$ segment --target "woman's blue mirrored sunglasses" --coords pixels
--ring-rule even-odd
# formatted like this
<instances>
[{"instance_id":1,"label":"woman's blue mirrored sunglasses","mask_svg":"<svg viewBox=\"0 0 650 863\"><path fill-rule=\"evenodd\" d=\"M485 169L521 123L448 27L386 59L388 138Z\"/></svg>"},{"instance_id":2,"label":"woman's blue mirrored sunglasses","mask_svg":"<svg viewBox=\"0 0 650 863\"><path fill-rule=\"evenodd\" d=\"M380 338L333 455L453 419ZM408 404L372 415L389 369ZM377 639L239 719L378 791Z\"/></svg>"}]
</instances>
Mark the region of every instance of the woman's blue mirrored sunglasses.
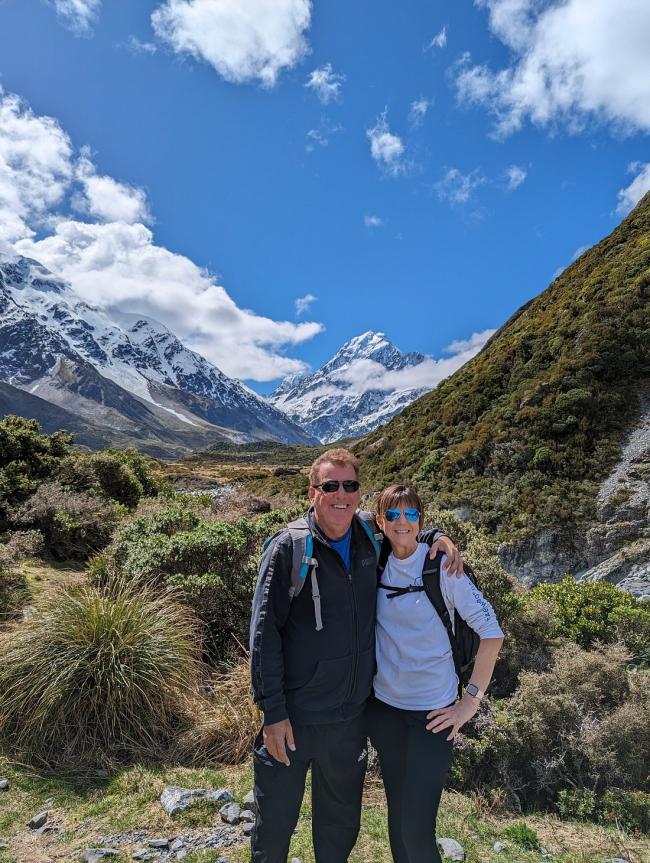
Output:
<instances>
[{"instance_id":1,"label":"woman's blue mirrored sunglasses","mask_svg":"<svg viewBox=\"0 0 650 863\"><path fill-rule=\"evenodd\" d=\"M402 510L395 508L390 508L384 512L383 517L389 522L393 522L397 521L402 513L403 513L407 521L416 522L420 520L420 511L414 508L410 508Z\"/></svg>"}]
</instances>

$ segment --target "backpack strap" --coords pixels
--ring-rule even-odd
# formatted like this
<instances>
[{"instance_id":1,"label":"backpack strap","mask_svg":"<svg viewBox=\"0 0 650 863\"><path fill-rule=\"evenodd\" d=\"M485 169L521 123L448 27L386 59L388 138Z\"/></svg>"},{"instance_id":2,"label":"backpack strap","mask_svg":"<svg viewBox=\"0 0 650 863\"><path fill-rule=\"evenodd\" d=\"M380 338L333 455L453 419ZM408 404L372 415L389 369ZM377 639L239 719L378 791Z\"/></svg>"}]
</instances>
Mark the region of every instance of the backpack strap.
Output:
<instances>
[{"instance_id":1,"label":"backpack strap","mask_svg":"<svg viewBox=\"0 0 650 863\"><path fill-rule=\"evenodd\" d=\"M442 593L441 582L441 563L444 552L439 552L433 560L427 554L423 565L422 576L423 586L428 598L434 607L446 630L451 647L454 664L459 680L461 679L461 664L456 645L454 625Z\"/></svg>"},{"instance_id":2,"label":"backpack strap","mask_svg":"<svg viewBox=\"0 0 650 863\"><path fill-rule=\"evenodd\" d=\"M382 549L382 543L384 536L378 528L374 514L368 511L358 510L356 513L356 517L370 540L379 561Z\"/></svg>"},{"instance_id":3,"label":"backpack strap","mask_svg":"<svg viewBox=\"0 0 650 863\"><path fill-rule=\"evenodd\" d=\"M290 600L293 601L303 588L308 573L311 573L310 580L314 605L315 621L315 629L320 632L323 628L321 602L316 572L319 563L313 555L313 536L307 520L303 517L288 524L287 528L290 533L292 541L292 552L291 585L289 591Z\"/></svg>"}]
</instances>

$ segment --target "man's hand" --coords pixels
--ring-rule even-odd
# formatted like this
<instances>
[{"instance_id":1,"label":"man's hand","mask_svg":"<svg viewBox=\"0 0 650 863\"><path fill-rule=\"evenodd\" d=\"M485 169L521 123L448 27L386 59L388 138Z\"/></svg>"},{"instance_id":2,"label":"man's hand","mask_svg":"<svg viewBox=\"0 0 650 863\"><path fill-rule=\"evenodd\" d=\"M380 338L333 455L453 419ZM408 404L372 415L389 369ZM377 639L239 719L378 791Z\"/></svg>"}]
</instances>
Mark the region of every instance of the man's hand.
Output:
<instances>
[{"instance_id":1,"label":"man's hand","mask_svg":"<svg viewBox=\"0 0 650 863\"><path fill-rule=\"evenodd\" d=\"M427 720L430 720L426 726L427 730L437 733L446 729L452 729L446 739L449 741L453 740L461 727L470 719L474 716L479 707L480 701L465 693L460 701L446 708L431 711L427 715Z\"/></svg>"},{"instance_id":2,"label":"man's hand","mask_svg":"<svg viewBox=\"0 0 650 863\"><path fill-rule=\"evenodd\" d=\"M451 540L446 536L438 539L431 547L429 555L431 559L435 558L438 552L442 551L447 556L446 566L448 575L455 575L460 578L463 574L463 561L461 553Z\"/></svg>"},{"instance_id":3,"label":"man's hand","mask_svg":"<svg viewBox=\"0 0 650 863\"><path fill-rule=\"evenodd\" d=\"M279 722L263 726L263 740L266 750L275 760L288 766L290 763L287 752L287 748L292 752L296 751L292 727L288 718Z\"/></svg>"}]
</instances>

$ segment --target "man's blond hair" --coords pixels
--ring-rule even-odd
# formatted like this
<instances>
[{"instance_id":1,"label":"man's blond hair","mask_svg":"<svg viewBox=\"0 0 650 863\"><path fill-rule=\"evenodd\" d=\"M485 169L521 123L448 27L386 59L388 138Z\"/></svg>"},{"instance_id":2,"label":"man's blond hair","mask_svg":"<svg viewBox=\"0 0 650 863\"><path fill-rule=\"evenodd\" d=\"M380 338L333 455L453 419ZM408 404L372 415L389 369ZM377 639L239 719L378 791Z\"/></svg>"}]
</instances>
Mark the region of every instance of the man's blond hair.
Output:
<instances>
[{"instance_id":1,"label":"man's blond hair","mask_svg":"<svg viewBox=\"0 0 650 863\"><path fill-rule=\"evenodd\" d=\"M322 453L313 463L310 469L309 478L309 482L311 486L317 485L320 481L320 466L326 463L330 463L340 467L351 465L355 472L356 478L359 479L360 471L360 463L357 457L351 452L343 448L335 448Z\"/></svg>"}]
</instances>

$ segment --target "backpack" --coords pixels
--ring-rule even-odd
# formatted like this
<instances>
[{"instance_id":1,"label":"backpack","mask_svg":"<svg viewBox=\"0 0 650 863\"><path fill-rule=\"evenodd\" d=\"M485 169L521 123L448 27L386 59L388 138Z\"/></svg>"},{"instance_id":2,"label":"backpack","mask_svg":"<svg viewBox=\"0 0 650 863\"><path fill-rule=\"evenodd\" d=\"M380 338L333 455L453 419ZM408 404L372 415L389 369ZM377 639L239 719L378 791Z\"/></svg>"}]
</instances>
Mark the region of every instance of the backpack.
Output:
<instances>
[{"instance_id":1,"label":"backpack","mask_svg":"<svg viewBox=\"0 0 650 863\"><path fill-rule=\"evenodd\" d=\"M265 550L272 540L288 529L291 535L292 549L291 586L289 590L289 597L291 602L300 594L309 573L314 605L315 621L315 629L320 632L323 628L320 596L316 572L319 563L313 555L313 535L306 518L302 517L288 524L289 525L264 542ZM355 514L355 518L361 526L370 540L378 561L380 556L382 535L378 530L373 514L366 511L358 510Z\"/></svg>"},{"instance_id":2,"label":"backpack","mask_svg":"<svg viewBox=\"0 0 650 863\"><path fill-rule=\"evenodd\" d=\"M383 553L378 568L378 588L388 591L387 598L392 599L408 593L424 591L436 611L444 626L449 639L455 668L459 683L459 695L464 684L469 681L480 642L480 638L455 609L453 623L441 590L441 564L443 553L439 552L433 560L427 555L423 564L422 577L422 585L410 585L406 587L394 587L381 583L381 577L389 554ZM472 568L464 561L464 573L477 588L478 580Z\"/></svg>"}]
</instances>

